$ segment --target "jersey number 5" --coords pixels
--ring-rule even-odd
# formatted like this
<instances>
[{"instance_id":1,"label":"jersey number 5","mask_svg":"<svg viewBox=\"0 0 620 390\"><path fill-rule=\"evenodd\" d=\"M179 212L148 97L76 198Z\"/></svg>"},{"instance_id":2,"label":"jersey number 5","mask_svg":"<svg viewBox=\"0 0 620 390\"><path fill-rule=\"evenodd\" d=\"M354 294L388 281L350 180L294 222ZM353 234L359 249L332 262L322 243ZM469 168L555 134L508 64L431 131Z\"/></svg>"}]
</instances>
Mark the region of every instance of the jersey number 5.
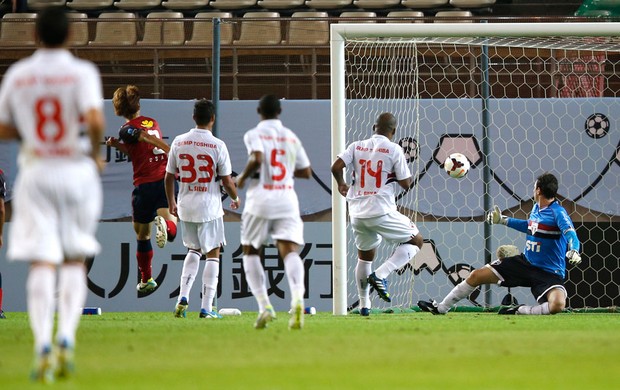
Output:
<instances>
[{"instance_id":1,"label":"jersey number 5","mask_svg":"<svg viewBox=\"0 0 620 390\"><path fill-rule=\"evenodd\" d=\"M279 181L283 179L286 175L286 167L282 162L278 161L278 156L285 156L285 151L281 149L273 149L271 152L270 164L271 166L280 170L280 174L273 174L271 178L274 181Z\"/></svg>"}]
</instances>

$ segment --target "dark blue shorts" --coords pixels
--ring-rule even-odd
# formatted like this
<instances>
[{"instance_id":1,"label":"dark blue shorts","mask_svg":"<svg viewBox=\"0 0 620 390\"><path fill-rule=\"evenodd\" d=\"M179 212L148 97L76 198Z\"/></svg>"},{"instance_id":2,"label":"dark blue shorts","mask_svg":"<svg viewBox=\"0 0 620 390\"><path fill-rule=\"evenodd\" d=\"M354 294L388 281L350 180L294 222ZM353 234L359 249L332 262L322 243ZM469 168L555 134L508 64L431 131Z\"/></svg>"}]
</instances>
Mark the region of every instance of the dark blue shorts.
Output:
<instances>
[{"instance_id":1,"label":"dark blue shorts","mask_svg":"<svg viewBox=\"0 0 620 390\"><path fill-rule=\"evenodd\" d=\"M563 288L564 279L560 276L543 270L531 264L524 258L523 253L519 255L493 261L490 265L501 277L500 285L506 287L530 287L532 293L539 303L546 302L546 294L553 286Z\"/></svg>"},{"instance_id":2,"label":"dark blue shorts","mask_svg":"<svg viewBox=\"0 0 620 390\"><path fill-rule=\"evenodd\" d=\"M154 182L141 184L135 187L132 193L132 213L134 222L145 224L152 222L157 214L156 215L157 209L164 208L168 208L168 204L165 192L164 184L164 180Z\"/></svg>"}]
</instances>

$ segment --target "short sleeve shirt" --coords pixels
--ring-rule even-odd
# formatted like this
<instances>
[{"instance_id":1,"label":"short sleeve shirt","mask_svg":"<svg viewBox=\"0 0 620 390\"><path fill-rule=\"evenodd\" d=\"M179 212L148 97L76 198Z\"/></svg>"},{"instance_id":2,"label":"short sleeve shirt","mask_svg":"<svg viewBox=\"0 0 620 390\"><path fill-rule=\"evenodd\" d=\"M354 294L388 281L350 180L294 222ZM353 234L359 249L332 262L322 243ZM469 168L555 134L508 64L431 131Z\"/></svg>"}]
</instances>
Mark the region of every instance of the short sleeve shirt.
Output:
<instances>
[{"instance_id":1,"label":"short sleeve shirt","mask_svg":"<svg viewBox=\"0 0 620 390\"><path fill-rule=\"evenodd\" d=\"M199 223L211 221L224 215L221 199L220 182L216 180L218 176L229 176L232 172L231 163L228 150L224 142L214 136L209 130L194 128L188 132L177 136L172 143L168 158L166 171L171 174L179 173L178 215L182 221Z\"/></svg>"},{"instance_id":2,"label":"short sleeve shirt","mask_svg":"<svg viewBox=\"0 0 620 390\"><path fill-rule=\"evenodd\" d=\"M384 215L396 210L395 197L397 186L400 188L397 181L409 178L411 174L401 147L384 136L376 134L368 139L354 142L348 146L346 150L338 156L352 172L353 182L347 195L350 216L358 218L369 218Z\"/></svg>"},{"instance_id":3,"label":"short sleeve shirt","mask_svg":"<svg viewBox=\"0 0 620 390\"><path fill-rule=\"evenodd\" d=\"M244 140L248 153L261 152L264 157L260 167L258 177L249 181L244 212L257 216L270 219L286 218L299 215L299 203L294 187L294 170L310 167L310 162L302 143L293 131L285 127L279 119L262 120L256 128L249 130L244 136Z\"/></svg>"}]
</instances>

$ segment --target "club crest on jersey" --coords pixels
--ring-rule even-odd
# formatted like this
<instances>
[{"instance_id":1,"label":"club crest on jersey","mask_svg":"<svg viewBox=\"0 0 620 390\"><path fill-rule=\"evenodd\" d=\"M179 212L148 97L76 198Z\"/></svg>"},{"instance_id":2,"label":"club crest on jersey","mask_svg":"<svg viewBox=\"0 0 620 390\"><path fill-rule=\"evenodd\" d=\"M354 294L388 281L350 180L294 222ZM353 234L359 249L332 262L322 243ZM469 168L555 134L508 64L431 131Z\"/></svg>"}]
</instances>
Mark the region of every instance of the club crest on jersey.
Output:
<instances>
[{"instance_id":1,"label":"club crest on jersey","mask_svg":"<svg viewBox=\"0 0 620 390\"><path fill-rule=\"evenodd\" d=\"M141 126L145 128L152 128L154 124L152 120L142 120L141 122Z\"/></svg>"},{"instance_id":2,"label":"club crest on jersey","mask_svg":"<svg viewBox=\"0 0 620 390\"><path fill-rule=\"evenodd\" d=\"M538 228L538 222L532 221L531 220L529 228L531 232L532 236L533 235L537 232Z\"/></svg>"}]
</instances>

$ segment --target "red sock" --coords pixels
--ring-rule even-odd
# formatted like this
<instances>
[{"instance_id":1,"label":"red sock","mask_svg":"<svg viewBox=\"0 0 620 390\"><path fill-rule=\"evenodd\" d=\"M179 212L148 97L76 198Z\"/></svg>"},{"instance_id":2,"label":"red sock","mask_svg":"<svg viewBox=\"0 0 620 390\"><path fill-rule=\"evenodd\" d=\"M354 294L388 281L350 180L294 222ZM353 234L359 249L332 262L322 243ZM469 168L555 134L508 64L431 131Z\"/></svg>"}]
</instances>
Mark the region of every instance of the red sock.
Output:
<instances>
[{"instance_id":1,"label":"red sock","mask_svg":"<svg viewBox=\"0 0 620 390\"><path fill-rule=\"evenodd\" d=\"M152 276L152 262L153 252L150 240L138 240L138 246L136 254L139 270L141 274L141 280L143 283L148 281Z\"/></svg>"},{"instance_id":2,"label":"red sock","mask_svg":"<svg viewBox=\"0 0 620 390\"><path fill-rule=\"evenodd\" d=\"M2 300L3 294L2 289L0 286L0 312L2 309Z\"/></svg>"},{"instance_id":3,"label":"red sock","mask_svg":"<svg viewBox=\"0 0 620 390\"><path fill-rule=\"evenodd\" d=\"M167 239L170 243L171 242L175 239L177 232L177 226L175 222L168 220L166 220L167 230Z\"/></svg>"}]
</instances>

